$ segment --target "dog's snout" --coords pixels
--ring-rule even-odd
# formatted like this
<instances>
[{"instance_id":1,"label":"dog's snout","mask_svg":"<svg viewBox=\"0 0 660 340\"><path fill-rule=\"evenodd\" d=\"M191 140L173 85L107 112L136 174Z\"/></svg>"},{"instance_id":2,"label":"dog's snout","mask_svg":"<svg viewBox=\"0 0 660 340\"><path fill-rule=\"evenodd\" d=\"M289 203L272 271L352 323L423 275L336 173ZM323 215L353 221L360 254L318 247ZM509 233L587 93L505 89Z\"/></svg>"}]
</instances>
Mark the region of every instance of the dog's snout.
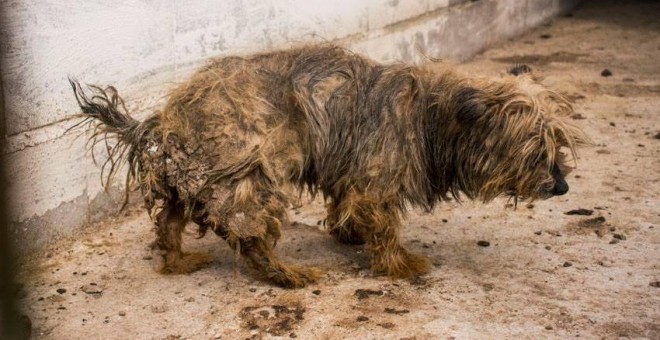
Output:
<instances>
[{"instance_id":1,"label":"dog's snout","mask_svg":"<svg viewBox=\"0 0 660 340\"><path fill-rule=\"evenodd\" d=\"M568 192L569 188L568 184L563 179L560 181L556 181L556 182L552 190L552 194L556 196L562 195Z\"/></svg>"},{"instance_id":2,"label":"dog's snout","mask_svg":"<svg viewBox=\"0 0 660 340\"><path fill-rule=\"evenodd\" d=\"M569 189L569 186L561 174L560 170L559 172L559 167L555 165L552 169L552 175L555 182L555 183L551 191L552 195L558 196L567 193Z\"/></svg>"}]
</instances>

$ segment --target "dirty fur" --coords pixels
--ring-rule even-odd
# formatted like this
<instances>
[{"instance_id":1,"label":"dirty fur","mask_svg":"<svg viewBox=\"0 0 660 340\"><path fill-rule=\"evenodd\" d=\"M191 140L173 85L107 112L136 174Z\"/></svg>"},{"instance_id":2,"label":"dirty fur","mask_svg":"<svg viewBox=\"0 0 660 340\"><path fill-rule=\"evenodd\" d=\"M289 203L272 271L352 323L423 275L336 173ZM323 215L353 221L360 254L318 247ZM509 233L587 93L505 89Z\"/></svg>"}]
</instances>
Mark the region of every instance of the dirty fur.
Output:
<instances>
[{"instance_id":1,"label":"dirty fur","mask_svg":"<svg viewBox=\"0 0 660 340\"><path fill-rule=\"evenodd\" d=\"M163 273L190 272L205 260L181 251L181 232L189 220L199 225L200 236L211 229L271 281L285 287L302 287L318 279L318 270L281 263L273 252L282 226L288 222L286 210L292 197L304 190L323 196L327 204L329 232L342 243L367 243L373 272L397 277L413 277L430 271L429 260L402 247L399 234L407 206L429 209L451 196L487 202L503 194L518 199L545 199L569 189L563 178L570 169L568 156L574 160L576 148L589 142L585 134L566 118L574 111L565 96L540 84L540 78L529 73L492 80L468 78L439 62L417 67L402 64L382 65L337 46L321 45L247 56L214 59L171 92L166 106L142 122L130 118L115 88L91 87L92 97L88 97L76 81L71 82L85 118L95 123L92 143L107 143L111 176L122 161L129 164L127 185L138 184L147 208L157 227L155 246L164 253Z\"/></svg>"}]
</instances>

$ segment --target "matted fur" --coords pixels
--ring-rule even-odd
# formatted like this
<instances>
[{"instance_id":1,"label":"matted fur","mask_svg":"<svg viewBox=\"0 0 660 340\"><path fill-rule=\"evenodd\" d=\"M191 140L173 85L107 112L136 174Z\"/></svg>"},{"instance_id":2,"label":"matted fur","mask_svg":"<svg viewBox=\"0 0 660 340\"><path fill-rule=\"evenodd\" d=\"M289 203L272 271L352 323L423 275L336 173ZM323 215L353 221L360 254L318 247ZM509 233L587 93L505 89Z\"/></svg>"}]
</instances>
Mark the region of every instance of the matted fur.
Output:
<instances>
[{"instance_id":1,"label":"matted fur","mask_svg":"<svg viewBox=\"0 0 660 340\"><path fill-rule=\"evenodd\" d=\"M141 123L130 118L114 89L91 88L95 95L90 99L72 82L84 115L99 122L93 140L118 137L109 157L113 165L125 158L130 165L129 180L138 182L147 206L158 227L156 246L165 252L164 273L194 270L196 259L181 252L181 230L190 219L199 225L201 235L210 228L272 281L286 287L300 287L317 279L317 270L284 265L272 253L283 223L287 223L286 208L293 188L322 194L327 201L329 230L340 242L367 243L374 271L399 278L424 274L430 267L427 259L409 252L398 242L401 219L408 205L430 209L449 195L487 201L501 195L525 199L545 198L565 192L563 176L569 169L562 147L575 157L576 147L589 142L586 136L565 118L573 111L565 96L546 87L530 74L494 80L474 79L457 74L449 66L436 63L418 67L400 64L382 65L339 47L324 45L246 56L215 59L170 93L166 107Z\"/></svg>"}]
</instances>

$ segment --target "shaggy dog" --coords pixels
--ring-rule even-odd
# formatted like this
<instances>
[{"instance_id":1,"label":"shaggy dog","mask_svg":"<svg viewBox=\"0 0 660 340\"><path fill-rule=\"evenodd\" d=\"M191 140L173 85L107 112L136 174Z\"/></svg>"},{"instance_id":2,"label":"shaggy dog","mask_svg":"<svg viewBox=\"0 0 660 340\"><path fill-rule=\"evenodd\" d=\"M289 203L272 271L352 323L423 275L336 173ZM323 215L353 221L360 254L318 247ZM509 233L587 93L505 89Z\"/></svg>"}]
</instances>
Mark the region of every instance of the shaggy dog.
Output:
<instances>
[{"instance_id":1,"label":"shaggy dog","mask_svg":"<svg viewBox=\"0 0 660 340\"><path fill-rule=\"evenodd\" d=\"M568 192L564 176L569 170L562 147L575 157L575 147L589 142L584 133L565 119L573 110L564 96L542 85L530 74L496 80L469 79L438 63L423 66L383 65L339 47L320 45L248 56L216 58L171 92L165 108L140 123L129 116L115 88L90 87L94 94L89 98L77 82L71 82L86 121L94 124L93 143L116 137L117 143L109 145L109 179L123 160L129 163L127 185L138 182L147 207L157 226L155 246L163 252L163 272L176 273L194 270L202 259L181 251L181 233L189 220L198 224L201 236L210 228L275 284L287 287L302 287L318 278L317 270L281 263L273 252L282 225L287 223L286 206L295 193L290 187L322 194L327 204L328 232L344 243L365 243L370 253L372 271L396 277L413 277L430 271L429 260L405 249L400 240L401 219L408 205L431 210L437 202L461 195L486 202L504 194L519 199L544 199Z\"/></svg>"}]
</instances>

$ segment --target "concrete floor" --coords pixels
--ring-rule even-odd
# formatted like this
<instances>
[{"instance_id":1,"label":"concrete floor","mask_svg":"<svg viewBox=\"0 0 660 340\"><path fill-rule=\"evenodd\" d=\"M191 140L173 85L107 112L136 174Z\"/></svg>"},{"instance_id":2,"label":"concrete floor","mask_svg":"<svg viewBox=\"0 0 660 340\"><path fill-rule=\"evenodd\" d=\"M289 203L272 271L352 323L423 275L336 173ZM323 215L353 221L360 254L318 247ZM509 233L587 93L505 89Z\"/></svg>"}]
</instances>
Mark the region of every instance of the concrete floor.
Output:
<instances>
[{"instance_id":1,"label":"concrete floor","mask_svg":"<svg viewBox=\"0 0 660 340\"><path fill-rule=\"evenodd\" d=\"M211 235L199 240L191 233L185 234L185 249L210 254L215 261L191 275L163 276L154 271L157 262L147 247L154 236L146 212L137 210L92 228L73 239L60 241L22 263L19 279L23 286L19 294L26 314L32 319L34 339L190 339L289 338L314 339L551 338L660 338L660 110L660 4L647 1L592 1L575 10L570 16L559 18L525 35L494 48L457 67L470 74L498 77L513 63L526 63L576 100L577 123L585 129L598 145L581 151L578 169L567 178L572 188L568 195L513 209L502 199L488 205L447 203L428 214L414 211L408 217L404 234L406 246L433 259L433 272L416 280L396 280L371 276L363 247L336 244L317 223L324 218L322 203L312 202L290 212L295 223L286 229L277 250L285 260L320 267L324 272L319 283L300 290L283 290L260 280L244 263L239 263L240 275L234 276L233 254L223 241ZM579 208L594 210L592 216L572 216L564 213ZM612 76L600 76L603 69L611 70ZM489 247L478 246L477 241L488 241Z\"/></svg>"}]
</instances>

